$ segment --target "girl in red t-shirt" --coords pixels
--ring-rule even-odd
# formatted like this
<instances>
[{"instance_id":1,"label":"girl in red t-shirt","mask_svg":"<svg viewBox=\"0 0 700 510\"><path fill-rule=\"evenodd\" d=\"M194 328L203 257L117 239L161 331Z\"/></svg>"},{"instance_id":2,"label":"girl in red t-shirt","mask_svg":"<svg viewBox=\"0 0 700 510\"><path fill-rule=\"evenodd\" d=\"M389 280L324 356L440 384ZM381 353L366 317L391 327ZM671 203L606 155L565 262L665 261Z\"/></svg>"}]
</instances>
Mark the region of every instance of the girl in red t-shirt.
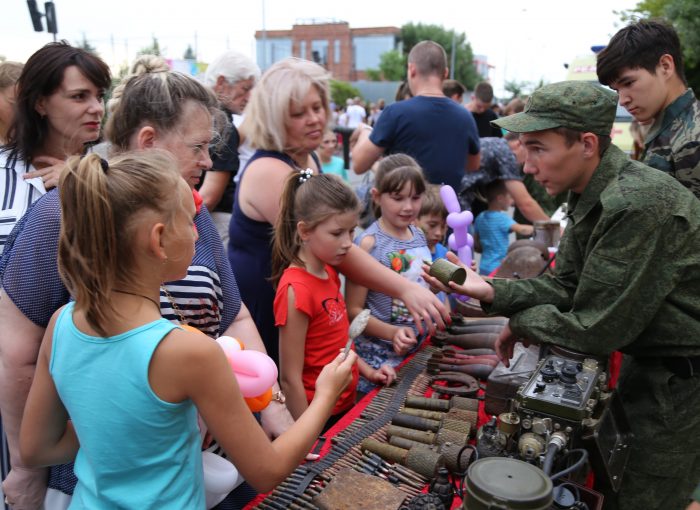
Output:
<instances>
[{"instance_id":1,"label":"girl in red t-shirt","mask_svg":"<svg viewBox=\"0 0 700 510\"><path fill-rule=\"evenodd\" d=\"M347 342L349 323L336 265L341 263L352 245L354 230L358 223L359 202L353 190L334 175L315 175L308 169L291 175L286 182L275 232L272 255L272 279L277 288L274 304L275 320L280 332L280 377L288 408L295 419L303 413L314 396L316 379L323 367L334 359ZM337 402L327 426L335 422L354 404L358 377L358 367L354 367L352 381ZM357 362L363 376L378 384L390 384L397 377L393 368L385 365L376 370L363 362Z\"/></svg>"}]
</instances>

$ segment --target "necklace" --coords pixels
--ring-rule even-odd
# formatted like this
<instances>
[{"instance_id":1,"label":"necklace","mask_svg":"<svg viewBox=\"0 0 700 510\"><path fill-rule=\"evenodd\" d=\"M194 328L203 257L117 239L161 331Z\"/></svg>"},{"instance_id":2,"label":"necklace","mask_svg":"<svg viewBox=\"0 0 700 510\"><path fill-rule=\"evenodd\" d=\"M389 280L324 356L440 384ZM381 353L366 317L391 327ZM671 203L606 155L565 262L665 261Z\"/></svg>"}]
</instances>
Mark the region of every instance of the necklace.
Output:
<instances>
[{"instance_id":1,"label":"necklace","mask_svg":"<svg viewBox=\"0 0 700 510\"><path fill-rule=\"evenodd\" d=\"M183 314L175 302L175 301L165 286L161 286L161 289L167 298L173 310L178 317L182 325L187 325L187 322Z\"/></svg>"},{"instance_id":2,"label":"necklace","mask_svg":"<svg viewBox=\"0 0 700 510\"><path fill-rule=\"evenodd\" d=\"M160 304L153 299L147 296L140 294L128 291L113 289L114 292L136 296L141 297L150 301L155 305L159 312L160 314Z\"/></svg>"}]
</instances>

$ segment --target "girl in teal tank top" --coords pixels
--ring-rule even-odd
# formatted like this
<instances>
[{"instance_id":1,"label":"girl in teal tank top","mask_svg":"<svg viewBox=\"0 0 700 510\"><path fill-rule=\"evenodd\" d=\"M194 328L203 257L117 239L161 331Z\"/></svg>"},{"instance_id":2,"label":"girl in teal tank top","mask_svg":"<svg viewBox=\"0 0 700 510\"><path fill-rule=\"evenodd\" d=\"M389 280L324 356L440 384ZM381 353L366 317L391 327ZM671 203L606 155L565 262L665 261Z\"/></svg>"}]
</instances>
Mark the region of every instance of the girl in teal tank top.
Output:
<instances>
[{"instance_id":1,"label":"girl in teal tank top","mask_svg":"<svg viewBox=\"0 0 700 510\"><path fill-rule=\"evenodd\" d=\"M180 176L171 157L157 151L127 155L108 162L95 155L69 161L60 183L62 222L58 268L75 301L55 313L45 333L20 432L21 455L29 466L46 466L75 461L76 486L70 508L205 508L197 411L244 478L260 492L272 489L298 465L320 432L339 395L350 380L355 355L339 356L324 368L317 382L316 395L307 412L284 434L271 443L246 406L221 347L199 334L186 331L160 317L159 295L161 282L182 279L192 259L197 234L193 222L195 207L190 188Z\"/></svg>"}]
</instances>

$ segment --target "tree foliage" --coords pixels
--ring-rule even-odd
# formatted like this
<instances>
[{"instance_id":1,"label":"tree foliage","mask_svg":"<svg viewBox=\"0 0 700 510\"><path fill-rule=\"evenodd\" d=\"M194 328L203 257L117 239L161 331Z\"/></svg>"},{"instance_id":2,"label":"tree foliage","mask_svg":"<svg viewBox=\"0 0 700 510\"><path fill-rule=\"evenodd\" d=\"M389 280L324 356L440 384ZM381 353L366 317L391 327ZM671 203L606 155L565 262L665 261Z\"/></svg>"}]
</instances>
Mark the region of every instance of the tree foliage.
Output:
<instances>
[{"instance_id":1,"label":"tree foliage","mask_svg":"<svg viewBox=\"0 0 700 510\"><path fill-rule=\"evenodd\" d=\"M144 55L149 55L162 56L162 50L156 37L153 35L151 44L142 48L137 52L137 56Z\"/></svg>"},{"instance_id":2,"label":"tree foliage","mask_svg":"<svg viewBox=\"0 0 700 510\"><path fill-rule=\"evenodd\" d=\"M336 80L330 80L330 92L332 101L337 105L341 106L345 105L348 98L353 98L361 95L358 89L347 82Z\"/></svg>"},{"instance_id":3,"label":"tree foliage","mask_svg":"<svg viewBox=\"0 0 700 510\"><path fill-rule=\"evenodd\" d=\"M473 62L474 58L471 46L468 42L464 33L457 33L453 30L447 30L441 26L409 23L401 27L401 38L403 42L404 57L408 55L411 49L418 43L425 40L431 40L441 45L447 53L447 64L450 66L453 38L455 42L454 77L469 89L473 88L482 78L477 72Z\"/></svg>"},{"instance_id":4,"label":"tree foliage","mask_svg":"<svg viewBox=\"0 0 700 510\"><path fill-rule=\"evenodd\" d=\"M87 39L85 34L83 31L82 36L82 40L77 42L76 43L76 47L80 48L86 51L95 55L98 55L96 48L93 46L91 44Z\"/></svg>"},{"instance_id":5,"label":"tree foliage","mask_svg":"<svg viewBox=\"0 0 700 510\"><path fill-rule=\"evenodd\" d=\"M631 10L618 12L622 21L627 22L642 18L664 18L672 24L678 33L681 42L685 64L685 74L690 86L696 91L700 91L700 3L696 0L642 0Z\"/></svg>"},{"instance_id":6,"label":"tree foliage","mask_svg":"<svg viewBox=\"0 0 700 510\"><path fill-rule=\"evenodd\" d=\"M183 59L188 60L196 60L196 56L193 49L191 45L188 44L187 48L183 56Z\"/></svg>"}]
</instances>

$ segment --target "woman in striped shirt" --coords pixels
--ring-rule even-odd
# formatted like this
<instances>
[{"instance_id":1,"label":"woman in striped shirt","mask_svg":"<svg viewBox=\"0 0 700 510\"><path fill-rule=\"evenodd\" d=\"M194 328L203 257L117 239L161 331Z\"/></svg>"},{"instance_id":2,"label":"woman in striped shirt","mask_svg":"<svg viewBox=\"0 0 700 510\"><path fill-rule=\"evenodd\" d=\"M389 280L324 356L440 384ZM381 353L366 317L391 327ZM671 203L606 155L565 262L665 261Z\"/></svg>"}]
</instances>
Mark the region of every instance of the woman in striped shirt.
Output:
<instances>
[{"instance_id":1,"label":"woman in striped shirt","mask_svg":"<svg viewBox=\"0 0 700 510\"><path fill-rule=\"evenodd\" d=\"M18 80L14 122L9 129L7 145L0 149L0 254L3 250L8 235L30 205L58 183L58 177L67 156L85 153L86 145L99 139L104 110L103 97L111 82L110 69L99 57L63 42L47 44L29 58Z\"/></svg>"}]
</instances>

